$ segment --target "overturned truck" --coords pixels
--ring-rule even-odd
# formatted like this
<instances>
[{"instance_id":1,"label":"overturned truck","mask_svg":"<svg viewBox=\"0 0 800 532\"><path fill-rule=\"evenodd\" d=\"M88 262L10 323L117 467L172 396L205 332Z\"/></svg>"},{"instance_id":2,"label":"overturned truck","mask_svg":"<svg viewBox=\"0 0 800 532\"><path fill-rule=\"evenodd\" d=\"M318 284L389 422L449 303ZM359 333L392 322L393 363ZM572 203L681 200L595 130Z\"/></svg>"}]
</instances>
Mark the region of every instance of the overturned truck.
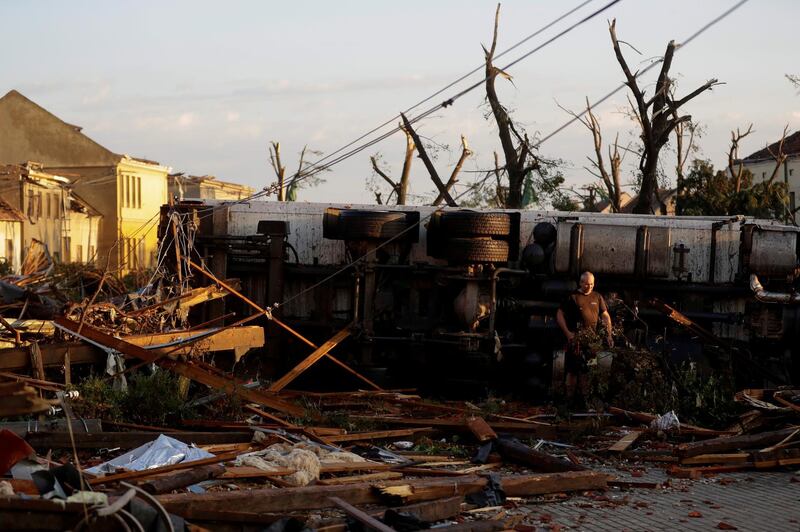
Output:
<instances>
[{"instance_id":1,"label":"overturned truck","mask_svg":"<svg viewBox=\"0 0 800 532\"><path fill-rule=\"evenodd\" d=\"M240 278L243 294L319 344L345 326L353 332L336 355L359 368L362 373L387 386L448 387L464 392L488 386L544 395L561 376L564 340L554 320L559 303L574 289L580 273L589 269L597 275L597 288L606 298L616 323L622 324L627 341L663 351L666 356L733 365L741 382L754 384L795 382L800 374L798 294L795 289L798 272L798 228L745 217L669 217L533 211L491 211L427 207L340 206L325 204L262 202L236 203L187 201L172 207L191 216L180 217L196 229L193 252L220 278ZM267 335L265 365L277 374L308 354L308 348L264 319ZM231 300L212 304L203 320L252 312L244 303ZM332 388L348 377L322 373ZM169 224L162 223L162 238L170 239Z\"/></svg>"}]
</instances>

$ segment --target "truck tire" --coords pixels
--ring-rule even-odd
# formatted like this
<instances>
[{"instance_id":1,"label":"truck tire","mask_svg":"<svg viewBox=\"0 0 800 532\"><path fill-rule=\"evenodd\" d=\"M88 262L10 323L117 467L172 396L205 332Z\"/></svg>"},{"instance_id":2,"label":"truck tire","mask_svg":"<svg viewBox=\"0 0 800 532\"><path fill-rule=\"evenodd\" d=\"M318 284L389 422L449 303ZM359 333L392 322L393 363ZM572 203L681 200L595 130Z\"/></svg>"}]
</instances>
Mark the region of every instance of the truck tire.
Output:
<instances>
[{"instance_id":1,"label":"truck tire","mask_svg":"<svg viewBox=\"0 0 800 532\"><path fill-rule=\"evenodd\" d=\"M460 211L445 212L441 217L441 229L448 236L464 238L497 236L495 237L504 237L509 235L511 231L511 219L509 215L504 213L488 213L464 210Z\"/></svg>"},{"instance_id":2,"label":"truck tire","mask_svg":"<svg viewBox=\"0 0 800 532\"><path fill-rule=\"evenodd\" d=\"M489 238L451 238L446 243L445 253L448 260L456 262L471 263L483 263L508 262L509 248L508 242Z\"/></svg>"},{"instance_id":3,"label":"truck tire","mask_svg":"<svg viewBox=\"0 0 800 532\"><path fill-rule=\"evenodd\" d=\"M408 224L404 213L379 211L353 210L342 210L339 215L339 229L341 238L345 240L388 239L397 236L407 229Z\"/></svg>"}]
</instances>

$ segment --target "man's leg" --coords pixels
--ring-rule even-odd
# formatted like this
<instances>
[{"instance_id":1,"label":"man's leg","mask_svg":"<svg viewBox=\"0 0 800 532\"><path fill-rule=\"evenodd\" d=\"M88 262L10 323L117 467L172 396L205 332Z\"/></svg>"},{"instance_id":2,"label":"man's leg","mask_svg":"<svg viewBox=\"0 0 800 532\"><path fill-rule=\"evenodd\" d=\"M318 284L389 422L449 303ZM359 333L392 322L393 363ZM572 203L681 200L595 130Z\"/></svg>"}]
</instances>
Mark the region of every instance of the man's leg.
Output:
<instances>
[{"instance_id":1,"label":"man's leg","mask_svg":"<svg viewBox=\"0 0 800 532\"><path fill-rule=\"evenodd\" d=\"M575 395L577 383L578 379L576 374L572 372L567 372L565 380L565 397L568 403L572 401Z\"/></svg>"}]
</instances>

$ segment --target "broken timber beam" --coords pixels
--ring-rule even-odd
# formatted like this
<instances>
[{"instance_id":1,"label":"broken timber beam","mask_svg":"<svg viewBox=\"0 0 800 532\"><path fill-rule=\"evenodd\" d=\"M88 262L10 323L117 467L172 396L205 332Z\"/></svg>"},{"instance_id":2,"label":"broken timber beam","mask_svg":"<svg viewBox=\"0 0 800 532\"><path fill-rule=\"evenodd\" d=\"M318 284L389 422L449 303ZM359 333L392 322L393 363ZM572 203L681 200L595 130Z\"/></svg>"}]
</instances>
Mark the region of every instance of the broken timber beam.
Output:
<instances>
[{"instance_id":1,"label":"broken timber beam","mask_svg":"<svg viewBox=\"0 0 800 532\"><path fill-rule=\"evenodd\" d=\"M211 492L203 494L176 494L162 495L157 498L168 511L190 519L198 511L223 510L238 506L247 507L249 512L287 512L333 507L330 497L338 497L353 505L381 503L381 497L374 486L408 486L410 492L406 502L412 503L465 495L483 490L489 481L484 477L471 475L454 478L421 479L327 486L314 486L279 489L260 489L223 492ZM592 471L574 471L562 473L508 476L500 478L502 487L508 496L529 496L561 492L606 489L609 475Z\"/></svg>"},{"instance_id":2,"label":"broken timber beam","mask_svg":"<svg viewBox=\"0 0 800 532\"><path fill-rule=\"evenodd\" d=\"M274 392L279 392L301 374L326 355L337 345L350 336L350 325L336 333L334 336L324 343L280 379L276 381L269 387L269 391Z\"/></svg>"},{"instance_id":3,"label":"broken timber beam","mask_svg":"<svg viewBox=\"0 0 800 532\"><path fill-rule=\"evenodd\" d=\"M586 468L568 461L560 459L551 455L537 450L515 439L505 438L498 438L494 444L497 451L503 458L507 462L511 461L544 472L586 471Z\"/></svg>"},{"instance_id":4,"label":"broken timber beam","mask_svg":"<svg viewBox=\"0 0 800 532\"><path fill-rule=\"evenodd\" d=\"M199 363L163 358L152 352L105 333L95 328L84 324L79 336L77 332L78 324L63 317L57 317L54 322L66 330L100 346L149 363L155 363L163 368L210 387L238 396L247 401L263 405L278 411L297 416L303 415L304 410L298 406L287 402L258 390L245 388L243 381L211 371Z\"/></svg>"},{"instance_id":5,"label":"broken timber beam","mask_svg":"<svg viewBox=\"0 0 800 532\"><path fill-rule=\"evenodd\" d=\"M330 501L348 515L362 524L367 529L371 529L380 532L395 532L395 529L388 526L376 518L357 508L338 497L330 497Z\"/></svg>"},{"instance_id":6,"label":"broken timber beam","mask_svg":"<svg viewBox=\"0 0 800 532\"><path fill-rule=\"evenodd\" d=\"M799 427L792 427L790 428L776 431L764 432L759 434L724 437L696 442L680 444L674 448L674 454L682 458L686 458L706 454L716 454L730 452L738 450L760 448L780 442L788 436L792 435Z\"/></svg>"},{"instance_id":7,"label":"broken timber beam","mask_svg":"<svg viewBox=\"0 0 800 532\"><path fill-rule=\"evenodd\" d=\"M230 350L241 351L264 346L263 328L256 325L223 330L201 339L184 348L175 349L175 347L151 349L153 353L160 355L170 352L172 356L188 353L191 347L198 346L203 350L212 352ZM43 367L63 366L68 352L71 365L105 363L106 353L94 346L76 342L66 342L54 344L39 344L40 356ZM210 331L206 329L196 329L190 332L186 331L174 331L169 333L129 336L124 338L127 342L144 348L173 342L182 338L198 336ZM17 371L30 368L31 364L29 351L24 347L0 349L0 371Z\"/></svg>"},{"instance_id":8,"label":"broken timber beam","mask_svg":"<svg viewBox=\"0 0 800 532\"><path fill-rule=\"evenodd\" d=\"M642 433L641 431L630 431L608 448L608 451L613 452L621 452L625 451L634 443L638 440Z\"/></svg>"},{"instance_id":9,"label":"broken timber beam","mask_svg":"<svg viewBox=\"0 0 800 532\"><path fill-rule=\"evenodd\" d=\"M203 267L198 265L190 260L187 260L188 264L193 268L202 274L218 284L240 299L254 309L280 327L311 347L313 349L317 350L319 347L273 315L271 311L263 308L224 282L219 279ZM354 376L366 383L375 390L382 390L379 386L347 365L328 353L324 353L326 358Z\"/></svg>"}]
</instances>

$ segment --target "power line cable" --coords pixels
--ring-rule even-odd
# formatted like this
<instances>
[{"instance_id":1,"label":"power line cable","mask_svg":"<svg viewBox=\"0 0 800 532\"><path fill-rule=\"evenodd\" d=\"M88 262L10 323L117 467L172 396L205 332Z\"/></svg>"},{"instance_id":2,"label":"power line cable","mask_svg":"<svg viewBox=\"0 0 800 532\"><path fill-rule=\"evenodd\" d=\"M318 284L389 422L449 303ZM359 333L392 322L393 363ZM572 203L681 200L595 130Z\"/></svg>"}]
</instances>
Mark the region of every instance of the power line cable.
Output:
<instances>
[{"instance_id":1,"label":"power line cable","mask_svg":"<svg viewBox=\"0 0 800 532\"><path fill-rule=\"evenodd\" d=\"M269 309L274 309L285 305L327 282L364 260L378 250L404 235L404 234L430 219L436 213L442 211L445 207L439 207L393 237L381 243L373 250L361 256L314 284L286 299L281 303L277 303ZM703 33L726 18L749 0L740 0L739 2L703 26L683 42L676 50L677 51L684 47ZM538 142L536 146L538 147L578 119L574 118ZM601 103L606 99L626 86L625 83L597 102ZM637 77L643 74L662 61L657 61L635 75ZM523 59L533 53L533 51L516 60L513 64ZM492 174L487 173L486 177L481 182L485 182ZM458 198L469 192L471 188L464 191ZM610 7L614 2L605 7Z\"/></svg>"},{"instance_id":2,"label":"power line cable","mask_svg":"<svg viewBox=\"0 0 800 532\"><path fill-rule=\"evenodd\" d=\"M317 165L328 157L307 166L305 170L300 170L291 177L289 183L293 184L303 179L327 169L400 131L401 127L396 127L386 133L339 156L332 161L320 166ZM622 0L613 0L573 24L508 64L501 69L505 71L592 19ZM447 100L410 119L409 122L413 124L425 118L435 112L451 105L458 99L485 83L488 77L484 77L483 79L456 94ZM369 135L369 133L361 137Z\"/></svg>"},{"instance_id":3,"label":"power line cable","mask_svg":"<svg viewBox=\"0 0 800 532\"><path fill-rule=\"evenodd\" d=\"M678 52L706 31L726 18L750 0L741 0L701 27L676 47L675 52ZM589 111L585 109L574 116L539 140L534 146L537 150L542 144L566 129L577 121ZM617 93L627 87L627 83L623 83L618 86L589 105L590 108L595 108L605 102ZM662 57L634 74L634 78L638 78L662 63L664 62ZM474 189L483 185L491 176L490 173L454 199L459 199Z\"/></svg>"},{"instance_id":4,"label":"power line cable","mask_svg":"<svg viewBox=\"0 0 800 532\"><path fill-rule=\"evenodd\" d=\"M522 39L496 56L498 58L503 56L527 42L571 15L593 1L595 0L586 0L578 5ZM477 72L486 65L483 63L467 73L463 75L437 91L431 95L424 98L406 109L403 113L407 114L421 105L429 101ZM399 114L394 116L345 145L315 162L315 166L343 151L372 134L376 132L400 118ZM393 130L391 134L394 134L397 130Z\"/></svg>"}]
</instances>

